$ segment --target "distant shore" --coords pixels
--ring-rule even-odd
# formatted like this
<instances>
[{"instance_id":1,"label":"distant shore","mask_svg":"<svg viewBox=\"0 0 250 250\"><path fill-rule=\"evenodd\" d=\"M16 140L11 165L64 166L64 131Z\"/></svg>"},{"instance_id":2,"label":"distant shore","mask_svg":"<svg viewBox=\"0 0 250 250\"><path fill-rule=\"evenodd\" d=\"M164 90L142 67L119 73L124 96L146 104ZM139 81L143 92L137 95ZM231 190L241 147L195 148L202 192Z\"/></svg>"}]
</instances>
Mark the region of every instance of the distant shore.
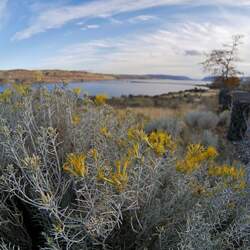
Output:
<instances>
[{"instance_id":1,"label":"distant shore","mask_svg":"<svg viewBox=\"0 0 250 250\"><path fill-rule=\"evenodd\" d=\"M185 76L177 75L148 74L143 75L131 74L106 74L83 71L56 70L34 70L16 69L14 70L0 70L0 83L4 84L5 83L24 83L28 84L37 83L58 83L81 82L91 81L114 80L148 80L152 79L157 80L168 80L189 81L194 79Z\"/></svg>"},{"instance_id":2,"label":"distant shore","mask_svg":"<svg viewBox=\"0 0 250 250\"><path fill-rule=\"evenodd\" d=\"M28 84L37 83L55 83L80 82L91 81L108 80L112 80L119 79L115 75L94 73L83 71L75 71L53 70L26 70L19 69L15 70L0 71L0 83L4 84L5 83L24 83Z\"/></svg>"},{"instance_id":3,"label":"distant shore","mask_svg":"<svg viewBox=\"0 0 250 250\"><path fill-rule=\"evenodd\" d=\"M121 108L134 107L168 107L172 106L173 108L178 105L187 103L187 104L196 102L198 100L202 98L206 98L210 96L213 96L217 94L216 90L207 89L193 88L193 89L174 92L171 92L164 94L152 96L144 95L132 95L117 97L113 97L108 100L108 103L112 106Z\"/></svg>"}]
</instances>

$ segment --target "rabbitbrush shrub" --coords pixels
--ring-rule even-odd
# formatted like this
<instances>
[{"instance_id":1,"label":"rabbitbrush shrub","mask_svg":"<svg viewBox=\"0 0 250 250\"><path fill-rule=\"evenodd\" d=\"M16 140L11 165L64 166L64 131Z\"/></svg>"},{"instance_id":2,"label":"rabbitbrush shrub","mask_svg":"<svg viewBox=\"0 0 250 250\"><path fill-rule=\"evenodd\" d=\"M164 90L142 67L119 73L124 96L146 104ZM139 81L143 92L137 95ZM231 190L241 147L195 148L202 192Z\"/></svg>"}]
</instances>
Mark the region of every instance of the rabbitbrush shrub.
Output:
<instances>
[{"instance_id":1,"label":"rabbitbrush shrub","mask_svg":"<svg viewBox=\"0 0 250 250\"><path fill-rule=\"evenodd\" d=\"M193 111L186 114L185 120L186 124L191 128L208 129L215 129L218 124L219 120L218 116L214 113L210 111Z\"/></svg>"},{"instance_id":2,"label":"rabbitbrush shrub","mask_svg":"<svg viewBox=\"0 0 250 250\"><path fill-rule=\"evenodd\" d=\"M178 143L166 131L156 130L147 134L142 128L146 125L130 112L118 113L111 107L105 104L106 96L92 100L85 96L81 99L79 90L56 89L50 92L44 89L34 90L19 85L15 85L1 94L0 119L1 176L0 181L1 196L0 219L0 231L1 249L84 249L229 249L246 249L250 247L249 238L249 194L243 166L226 165L217 161L218 152L214 147L191 144L180 154Z\"/></svg>"}]
</instances>

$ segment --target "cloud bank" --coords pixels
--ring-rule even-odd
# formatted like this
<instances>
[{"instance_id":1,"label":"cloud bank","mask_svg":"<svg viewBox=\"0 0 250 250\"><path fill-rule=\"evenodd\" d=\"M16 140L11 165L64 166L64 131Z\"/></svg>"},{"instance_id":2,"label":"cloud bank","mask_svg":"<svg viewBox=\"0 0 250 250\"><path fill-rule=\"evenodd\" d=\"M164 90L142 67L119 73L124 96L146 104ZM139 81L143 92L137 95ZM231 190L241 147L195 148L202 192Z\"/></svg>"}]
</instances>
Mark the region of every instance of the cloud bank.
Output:
<instances>
[{"instance_id":1,"label":"cloud bank","mask_svg":"<svg viewBox=\"0 0 250 250\"><path fill-rule=\"evenodd\" d=\"M247 71L250 66L249 60L250 56L249 48L250 46L250 27L244 26L241 23L229 25L224 24L220 25L209 23L201 23L189 22L187 23L178 24L171 28L160 29L151 34L140 34L120 39L111 39L97 40L86 43L80 43L69 46L62 50L52 57L47 59L43 62L47 67L56 68L86 69L86 70L110 73L120 73L141 74L154 72L159 73L167 72L170 74L180 74L181 71L184 74L200 77L202 72L200 63L202 59L202 54L213 48L220 48L223 43L231 41L232 34L246 34L244 44L241 48L240 54L245 63L240 64L240 70Z\"/></svg>"},{"instance_id":2,"label":"cloud bank","mask_svg":"<svg viewBox=\"0 0 250 250\"><path fill-rule=\"evenodd\" d=\"M183 5L187 4L200 5L215 5L238 6L250 6L250 0L209 0L199 0L201 1L193 0L140 0L136 1L132 0L113 0L97 1L98 0L87 3L78 5L69 5L55 8L44 11L36 18L34 22L30 25L24 29L18 32L14 35L13 40L18 40L27 39L31 37L36 34L44 32L48 30L57 28L61 27L69 22L82 18L107 17L111 17L114 15L121 13L136 11L154 7L157 7L171 5ZM4 4L7 0L2 0Z\"/></svg>"}]
</instances>

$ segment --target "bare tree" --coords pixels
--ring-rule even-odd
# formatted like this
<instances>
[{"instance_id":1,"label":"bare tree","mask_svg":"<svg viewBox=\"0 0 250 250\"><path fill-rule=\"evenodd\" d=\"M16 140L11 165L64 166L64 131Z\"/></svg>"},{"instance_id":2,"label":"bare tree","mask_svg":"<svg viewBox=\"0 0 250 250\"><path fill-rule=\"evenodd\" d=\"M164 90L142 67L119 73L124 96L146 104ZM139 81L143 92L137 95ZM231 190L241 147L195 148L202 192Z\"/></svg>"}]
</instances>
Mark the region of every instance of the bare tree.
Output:
<instances>
[{"instance_id":1,"label":"bare tree","mask_svg":"<svg viewBox=\"0 0 250 250\"><path fill-rule=\"evenodd\" d=\"M239 47L242 43L241 40L243 36L241 35L236 35L232 37L232 44L223 44L223 49L213 49L210 53L206 54L206 58L204 62L202 62L203 67L205 71L212 73L215 78L214 84L218 86L232 88L238 86L240 82L239 77L242 73L236 69L235 63L239 61L238 52Z\"/></svg>"}]
</instances>

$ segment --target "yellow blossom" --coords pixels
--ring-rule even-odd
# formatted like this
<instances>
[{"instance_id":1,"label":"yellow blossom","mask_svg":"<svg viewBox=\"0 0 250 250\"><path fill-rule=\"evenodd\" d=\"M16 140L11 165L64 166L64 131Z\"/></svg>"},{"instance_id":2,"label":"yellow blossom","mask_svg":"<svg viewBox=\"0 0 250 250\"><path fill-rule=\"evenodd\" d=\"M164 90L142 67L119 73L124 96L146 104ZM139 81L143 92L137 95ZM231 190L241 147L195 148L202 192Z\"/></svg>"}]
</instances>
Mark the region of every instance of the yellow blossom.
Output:
<instances>
[{"instance_id":1,"label":"yellow blossom","mask_svg":"<svg viewBox=\"0 0 250 250\"><path fill-rule=\"evenodd\" d=\"M161 155L163 155L167 151L174 152L176 149L176 143L175 143L170 135L164 132L158 131L154 132L152 132L149 136L149 146L154 150L156 154Z\"/></svg>"},{"instance_id":2,"label":"yellow blossom","mask_svg":"<svg viewBox=\"0 0 250 250\"><path fill-rule=\"evenodd\" d=\"M128 158L139 158L139 151L140 147L139 143L134 143L132 146L132 148L129 148L128 151Z\"/></svg>"},{"instance_id":3,"label":"yellow blossom","mask_svg":"<svg viewBox=\"0 0 250 250\"><path fill-rule=\"evenodd\" d=\"M224 165L220 166L213 166L208 169L208 173L210 176L223 177L232 177L234 179L238 179L243 178L245 174L243 169L241 168L237 169L236 167L227 165Z\"/></svg>"},{"instance_id":4,"label":"yellow blossom","mask_svg":"<svg viewBox=\"0 0 250 250\"><path fill-rule=\"evenodd\" d=\"M100 128L100 133L104 136L108 138L112 137L111 136L111 133L109 132L107 127L104 127Z\"/></svg>"},{"instance_id":5,"label":"yellow blossom","mask_svg":"<svg viewBox=\"0 0 250 250\"><path fill-rule=\"evenodd\" d=\"M79 96L81 92L81 88L75 88L71 91L73 91L73 93Z\"/></svg>"},{"instance_id":6,"label":"yellow blossom","mask_svg":"<svg viewBox=\"0 0 250 250\"><path fill-rule=\"evenodd\" d=\"M108 176L106 176L102 168L98 169L97 179L108 183L112 185L116 188L118 192L123 192L126 187L128 182L128 178L127 169L130 163L129 160L124 160L126 161L116 161L115 163L114 170L111 172L110 172Z\"/></svg>"},{"instance_id":7,"label":"yellow blossom","mask_svg":"<svg viewBox=\"0 0 250 250\"><path fill-rule=\"evenodd\" d=\"M80 124L81 120L81 117L79 115L75 114L73 114L72 117L72 124L76 126Z\"/></svg>"},{"instance_id":8,"label":"yellow blossom","mask_svg":"<svg viewBox=\"0 0 250 250\"><path fill-rule=\"evenodd\" d=\"M247 182L243 180L241 181L240 182L238 185L237 189L242 190L246 188L247 186Z\"/></svg>"},{"instance_id":9,"label":"yellow blossom","mask_svg":"<svg viewBox=\"0 0 250 250\"><path fill-rule=\"evenodd\" d=\"M85 166L85 162L86 156L82 154L75 154L72 153L67 155L66 161L63 166L63 170L74 176L82 177L87 175L88 170L86 164Z\"/></svg>"},{"instance_id":10,"label":"yellow blossom","mask_svg":"<svg viewBox=\"0 0 250 250\"><path fill-rule=\"evenodd\" d=\"M98 157L98 151L94 148L92 148L89 152L91 156L91 158L92 156L94 160L97 161Z\"/></svg>"},{"instance_id":11,"label":"yellow blossom","mask_svg":"<svg viewBox=\"0 0 250 250\"><path fill-rule=\"evenodd\" d=\"M218 152L214 147L210 146L209 146L204 153L204 158L211 159L213 159L217 157L218 156Z\"/></svg>"},{"instance_id":12,"label":"yellow blossom","mask_svg":"<svg viewBox=\"0 0 250 250\"><path fill-rule=\"evenodd\" d=\"M128 139L136 141L144 141L148 143L148 137L144 130L139 128L132 128L128 129L127 133Z\"/></svg>"},{"instance_id":13,"label":"yellow blossom","mask_svg":"<svg viewBox=\"0 0 250 250\"><path fill-rule=\"evenodd\" d=\"M9 102L12 95L12 90L8 88L4 90L0 95L0 101L3 102Z\"/></svg>"},{"instance_id":14,"label":"yellow blossom","mask_svg":"<svg viewBox=\"0 0 250 250\"><path fill-rule=\"evenodd\" d=\"M30 87L28 85L20 84L13 84L13 87L18 94L22 96L27 96L30 90Z\"/></svg>"},{"instance_id":15,"label":"yellow blossom","mask_svg":"<svg viewBox=\"0 0 250 250\"><path fill-rule=\"evenodd\" d=\"M190 144L188 146L186 154L183 160L181 160L177 161L176 166L177 171L189 174L195 171L200 168L202 162L214 160L217 156L218 154L217 150L213 147L208 147L207 149L203 146L200 144Z\"/></svg>"},{"instance_id":16,"label":"yellow blossom","mask_svg":"<svg viewBox=\"0 0 250 250\"><path fill-rule=\"evenodd\" d=\"M108 96L103 94L101 95L96 95L95 100L95 104L99 106L105 104L107 102L108 98Z\"/></svg>"}]
</instances>

